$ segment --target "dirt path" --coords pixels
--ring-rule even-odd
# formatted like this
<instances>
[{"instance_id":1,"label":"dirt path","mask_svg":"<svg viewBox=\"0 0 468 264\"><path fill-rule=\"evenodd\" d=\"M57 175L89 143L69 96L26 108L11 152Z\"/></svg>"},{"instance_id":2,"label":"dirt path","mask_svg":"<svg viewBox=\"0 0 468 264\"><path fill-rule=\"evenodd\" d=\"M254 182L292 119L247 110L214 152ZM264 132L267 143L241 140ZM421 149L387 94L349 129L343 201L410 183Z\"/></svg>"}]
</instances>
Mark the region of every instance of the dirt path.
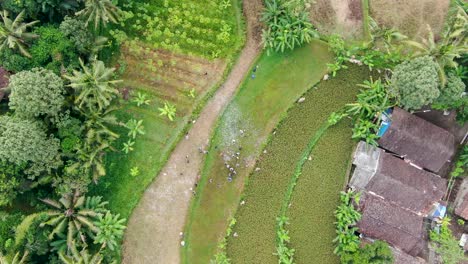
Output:
<instances>
[{"instance_id":1,"label":"dirt path","mask_svg":"<svg viewBox=\"0 0 468 264\"><path fill-rule=\"evenodd\" d=\"M165 166L152 184L148 187L139 204L135 209L129 221L123 245L123 263L148 264L162 263L167 264L175 264L180 263L181 232L183 231L186 218L194 185L203 163L203 156L199 152L199 147L204 147L208 143L219 115L221 114L225 107L231 100L244 77L248 72L251 65L261 50L260 24L259 19L262 8L262 0L248 0L243 2L244 15L247 21L247 42L237 62L224 84L207 104L189 133L188 138L181 140Z\"/></svg>"}]
</instances>

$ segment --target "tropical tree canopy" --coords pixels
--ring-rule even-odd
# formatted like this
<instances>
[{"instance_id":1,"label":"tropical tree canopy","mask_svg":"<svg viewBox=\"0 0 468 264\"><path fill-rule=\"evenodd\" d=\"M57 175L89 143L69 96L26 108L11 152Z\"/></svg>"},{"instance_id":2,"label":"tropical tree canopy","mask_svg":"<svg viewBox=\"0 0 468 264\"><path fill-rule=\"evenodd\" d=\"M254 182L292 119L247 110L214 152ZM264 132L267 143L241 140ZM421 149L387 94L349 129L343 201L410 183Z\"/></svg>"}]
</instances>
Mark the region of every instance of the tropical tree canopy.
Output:
<instances>
[{"instance_id":1,"label":"tropical tree canopy","mask_svg":"<svg viewBox=\"0 0 468 264\"><path fill-rule=\"evenodd\" d=\"M41 68L35 68L30 71L23 71L11 76L9 86L11 90L9 105L10 108L15 110L15 114L21 117L28 118L37 117L44 114L45 115L55 116L59 112L65 101L64 94L65 92L62 79L51 71Z\"/></svg>"},{"instance_id":2,"label":"tropical tree canopy","mask_svg":"<svg viewBox=\"0 0 468 264\"><path fill-rule=\"evenodd\" d=\"M45 204L49 205L52 209L43 212L42 215L47 215L47 220L41 223L40 226L43 227L50 226L52 229L48 236L49 240L52 240L63 237L66 242L66 246L67 250L71 250L77 242L81 245L87 245L87 238L91 238L100 231L93 221L102 213L106 212L105 206L107 203L93 197L86 198L80 195L78 191L71 194L65 195L57 201L50 199L41 199Z\"/></svg>"},{"instance_id":3,"label":"tropical tree canopy","mask_svg":"<svg viewBox=\"0 0 468 264\"><path fill-rule=\"evenodd\" d=\"M447 82L446 86L440 90L440 96L435 100L434 104L436 108L443 109L448 109L455 105L462 97L463 93L465 90L465 85L460 77L459 77L453 73L448 74Z\"/></svg>"},{"instance_id":4,"label":"tropical tree canopy","mask_svg":"<svg viewBox=\"0 0 468 264\"><path fill-rule=\"evenodd\" d=\"M97 30L101 26L106 27L109 21L114 23L118 23L120 9L113 4L111 0L86 0L85 7L84 9L76 13L77 16L82 16L85 20L87 25L90 23L94 23L94 29Z\"/></svg>"},{"instance_id":5,"label":"tropical tree canopy","mask_svg":"<svg viewBox=\"0 0 468 264\"><path fill-rule=\"evenodd\" d=\"M468 52L468 16L464 9L459 6L455 6L450 12L449 17L440 41L437 40L433 33L431 28L428 26L429 35L427 39L423 39L419 42L407 40L405 42L416 49L415 56L427 55L432 56L437 63L437 69L442 86L445 86L446 82L446 68L454 68L458 66L455 59L460 57L463 54Z\"/></svg>"},{"instance_id":6,"label":"tropical tree canopy","mask_svg":"<svg viewBox=\"0 0 468 264\"><path fill-rule=\"evenodd\" d=\"M84 65L83 61L80 61L82 71L74 70L72 76L64 76L70 81L70 85L75 91L75 103L82 111L92 112L103 111L110 105L112 100L118 95L118 90L113 86L120 82L120 80L113 80L115 68L106 68L104 62L97 60L92 62L91 67Z\"/></svg>"},{"instance_id":7,"label":"tropical tree canopy","mask_svg":"<svg viewBox=\"0 0 468 264\"><path fill-rule=\"evenodd\" d=\"M42 174L50 174L53 170L58 168L61 164L59 152L59 140L48 136L47 134L37 122L28 120L24 120L8 116L0 116L0 147L0 161L11 163L20 166L27 164L25 172L31 180Z\"/></svg>"},{"instance_id":8,"label":"tropical tree canopy","mask_svg":"<svg viewBox=\"0 0 468 264\"><path fill-rule=\"evenodd\" d=\"M7 11L2 11L0 14L2 21L0 24L0 50L6 49L6 48L18 50L24 55L28 57L32 57L27 50L28 43L34 39L38 37L38 35L30 33L26 31L31 27L40 21L35 21L28 23L23 23L24 15L24 10L13 20L10 19Z\"/></svg>"},{"instance_id":9,"label":"tropical tree canopy","mask_svg":"<svg viewBox=\"0 0 468 264\"><path fill-rule=\"evenodd\" d=\"M412 110L419 109L424 106L432 103L440 94L439 90L440 82L437 73L438 73L437 68L438 66L431 56L422 56L414 59L410 61L406 61L395 67L391 80L391 89L398 99L401 105L407 110Z\"/></svg>"}]
</instances>

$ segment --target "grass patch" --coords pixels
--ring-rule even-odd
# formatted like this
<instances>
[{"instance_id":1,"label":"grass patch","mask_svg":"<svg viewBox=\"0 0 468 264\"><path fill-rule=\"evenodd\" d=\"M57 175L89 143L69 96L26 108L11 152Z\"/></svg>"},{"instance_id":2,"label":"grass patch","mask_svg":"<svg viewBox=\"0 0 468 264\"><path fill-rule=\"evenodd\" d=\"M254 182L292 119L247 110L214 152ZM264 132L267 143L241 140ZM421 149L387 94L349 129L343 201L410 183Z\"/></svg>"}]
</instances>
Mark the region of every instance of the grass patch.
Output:
<instances>
[{"instance_id":1,"label":"grass patch","mask_svg":"<svg viewBox=\"0 0 468 264\"><path fill-rule=\"evenodd\" d=\"M281 208L292 173L306 146L311 139L327 120L330 114L342 108L345 104L353 101L359 88L355 85L370 77L367 68L351 65L348 69L340 71L336 77L328 81L323 81L305 94L305 102L297 105L289 111L287 116L277 128L277 133L271 137L271 141L266 148L266 152L261 156L257 165L261 169L249 176L249 182L244 194L245 205L240 206L235 217L237 221L234 231L238 233L238 237L229 237L228 242L228 256L232 259L232 263L277 263L277 256L275 256L276 218ZM330 197L323 197L323 199L334 199L338 197L334 195ZM313 207L314 201L309 201L308 206ZM304 172L301 177L308 177ZM297 244L291 244L294 249ZM302 183L300 179L297 187ZM293 228L291 223L288 228ZM306 224L311 221L307 219ZM327 260L322 263L329 263Z\"/></svg>"},{"instance_id":2,"label":"grass patch","mask_svg":"<svg viewBox=\"0 0 468 264\"><path fill-rule=\"evenodd\" d=\"M257 62L258 68L253 79L248 76L235 98L225 111L219 122L211 142L211 146L197 191L198 194L193 201L188 218L185 235L186 246L182 250L183 263L208 263L216 253L217 243L223 238L229 219L234 213L237 207L245 180L269 134L273 129L292 103L313 84L317 83L327 70L326 64L333 59L325 43L315 40L311 44L283 54L262 55ZM232 182L227 182L228 172L225 161L234 167L237 173ZM239 151L238 161L234 156Z\"/></svg>"},{"instance_id":3,"label":"grass patch","mask_svg":"<svg viewBox=\"0 0 468 264\"><path fill-rule=\"evenodd\" d=\"M401 32L416 40L420 41L420 37L426 38L428 33L427 28L427 24L431 27L435 35L439 34L443 28L446 15L450 4L450 0L417 0L399 1L377 0L369 0L370 14L375 20L385 27L398 29Z\"/></svg>"}]
</instances>

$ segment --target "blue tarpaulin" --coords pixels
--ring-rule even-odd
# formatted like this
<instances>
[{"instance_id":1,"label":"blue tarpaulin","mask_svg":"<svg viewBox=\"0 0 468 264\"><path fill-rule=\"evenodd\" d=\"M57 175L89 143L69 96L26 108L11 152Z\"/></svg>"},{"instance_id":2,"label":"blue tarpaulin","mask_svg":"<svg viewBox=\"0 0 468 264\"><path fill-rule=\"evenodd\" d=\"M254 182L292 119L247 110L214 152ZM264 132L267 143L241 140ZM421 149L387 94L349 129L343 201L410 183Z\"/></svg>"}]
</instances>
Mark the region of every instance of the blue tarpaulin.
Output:
<instances>
[{"instance_id":1,"label":"blue tarpaulin","mask_svg":"<svg viewBox=\"0 0 468 264\"><path fill-rule=\"evenodd\" d=\"M391 118L392 109L387 109L383 114L382 112L381 118L382 122L381 122L379 130L377 135L379 136L377 137L382 137L388 129L390 126L392 122L390 116Z\"/></svg>"}]
</instances>

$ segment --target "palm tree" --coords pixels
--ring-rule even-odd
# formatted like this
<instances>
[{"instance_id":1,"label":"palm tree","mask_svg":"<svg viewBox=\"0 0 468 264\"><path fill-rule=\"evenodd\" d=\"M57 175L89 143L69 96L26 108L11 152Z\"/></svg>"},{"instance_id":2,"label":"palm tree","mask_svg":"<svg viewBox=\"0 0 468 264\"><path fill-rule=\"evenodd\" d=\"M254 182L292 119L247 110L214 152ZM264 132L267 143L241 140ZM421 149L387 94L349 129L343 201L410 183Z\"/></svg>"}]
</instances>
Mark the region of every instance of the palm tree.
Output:
<instances>
[{"instance_id":1,"label":"palm tree","mask_svg":"<svg viewBox=\"0 0 468 264\"><path fill-rule=\"evenodd\" d=\"M369 14L368 19L370 34L370 41L365 45L372 47L378 46L381 42L388 53L394 49L394 44L399 43L408 38L408 37L397 30L393 28L382 28Z\"/></svg>"},{"instance_id":2,"label":"palm tree","mask_svg":"<svg viewBox=\"0 0 468 264\"><path fill-rule=\"evenodd\" d=\"M13 256L11 257L7 256L3 256L0 252L0 264L26 264L28 260L29 256L29 252L27 251L25 251L21 256L19 252L18 252Z\"/></svg>"},{"instance_id":3,"label":"palm tree","mask_svg":"<svg viewBox=\"0 0 468 264\"><path fill-rule=\"evenodd\" d=\"M73 88L77 94L76 96L75 103L79 108L81 110L88 110L88 112L104 111L111 103L114 98L118 95L118 90L113 86L122 80L113 80L115 68L106 68L103 61L95 60L91 63L91 68L85 66L82 60L79 60L83 71L78 71L74 70L72 76L65 76L71 83L68 85Z\"/></svg>"},{"instance_id":4,"label":"palm tree","mask_svg":"<svg viewBox=\"0 0 468 264\"><path fill-rule=\"evenodd\" d=\"M403 42L417 50L415 56L427 55L432 56L438 64L438 71L442 86L445 86L446 80L445 68L455 68L458 66L455 59L460 57L461 54L468 52L467 40L468 32L468 14L458 5L453 12L444 32L442 33L441 40L437 41L431 29L428 24L429 35L427 39L423 39L422 42L418 42L409 40Z\"/></svg>"},{"instance_id":5,"label":"palm tree","mask_svg":"<svg viewBox=\"0 0 468 264\"><path fill-rule=\"evenodd\" d=\"M59 257L60 260L65 264L100 264L103 262L103 258L100 252L101 251L99 251L92 255L89 252L86 248L80 251L77 250L75 246L73 246L71 250L71 256L69 256L63 252L64 251L58 253Z\"/></svg>"},{"instance_id":6,"label":"palm tree","mask_svg":"<svg viewBox=\"0 0 468 264\"><path fill-rule=\"evenodd\" d=\"M53 228L48 237L52 241L57 235L59 238L66 234L66 248L70 250L74 247L77 242L86 245L86 237L92 237L100 231L93 221L101 214L107 212L105 206L107 203L93 197L85 199L85 196L81 196L79 192L75 191L73 194L65 195L60 199L58 201L50 199L41 199L41 201L50 206L53 210L48 210L41 213L31 215L33 219L30 217L26 217L20 225L29 227L28 223L31 223L39 217L45 216L47 219L38 226L42 227L49 226ZM29 222L25 224L24 222Z\"/></svg>"},{"instance_id":7,"label":"palm tree","mask_svg":"<svg viewBox=\"0 0 468 264\"><path fill-rule=\"evenodd\" d=\"M78 160L66 168L70 172L75 172L79 169L81 169L87 174L92 174L93 179L96 183L98 179L106 174L103 158L105 152L109 149L113 150L112 145L111 147L112 142L119 138L119 135L111 130L110 126L124 125L119 123L116 117L113 113L117 108L115 107L111 107L102 112L80 112L84 115L86 120L84 124L86 131L85 139L82 146L79 147L77 152Z\"/></svg>"},{"instance_id":8,"label":"palm tree","mask_svg":"<svg viewBox=\"0 0 468 264\"><path fill-rule=\"evenodd\" d=\"M76 13L77 16L82 16L86 21L87 26L90 22L94 22L94 27L96 31L101 25L106 27L108 22L110 21L114 23L118 23L120 9L113 4L111 0L86 0L85 7L84 9Z\"/></svg>"},{"instance_id":9,"label":"palm tree","mask_svg":"<svg viewBox=\"0 0 468 264\"><path fill-rule=\"evenodd\" d=\"M27 29L40 21L35 21L28 23L23 23L24 15L24 10L13 20L10 19L7 11L1 11L0 16L3 21L0 25L0 51L6 48L14 49L18 49L23 56L31 57L30 53L28 52L26 48L29 42L38 37L38 35L31 33L27 32Z\"/></svg>"}]
</instances>

